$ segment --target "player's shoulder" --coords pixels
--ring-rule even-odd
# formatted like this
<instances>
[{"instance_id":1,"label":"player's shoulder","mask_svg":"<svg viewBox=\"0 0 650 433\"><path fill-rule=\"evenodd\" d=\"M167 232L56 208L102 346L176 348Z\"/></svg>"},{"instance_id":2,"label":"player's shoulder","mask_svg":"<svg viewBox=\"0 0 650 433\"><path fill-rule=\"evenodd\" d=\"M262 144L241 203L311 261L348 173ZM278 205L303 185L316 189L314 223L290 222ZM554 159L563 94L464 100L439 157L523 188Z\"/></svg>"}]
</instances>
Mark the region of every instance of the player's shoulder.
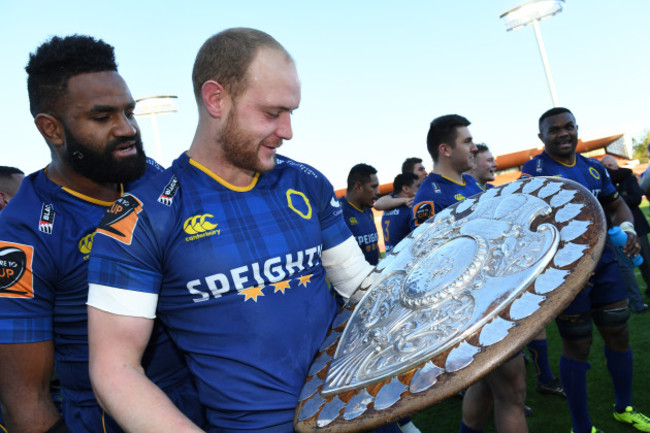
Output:
<instances>
[{"instance_id":1,"label":"player's shoulder","mask_svg":"<svg viewBox=\"0 0 650 433\"><path fill-rule=\"evenodd\" d=\"M271 173L275 172L281 176L294 176L306 182L311 182L318 183L325 182L330 183L327 179L319 170L308 164L294 160L282 155L278 155L276 159L276 166Z\"/></svg>"},{"instance_id":2,"label":"player's shoulder","mask_svg":"<svg viewBox=\"0 0 650 433\"><path fill-rule=\"evenodd\" d=\"M54 189L59 189L61 188L45 179L45 175L44 170L40 170L25 177L22 182L19 192L0 213L0 227L5 231L18 225L38 229L39 222L46 226L52 222L54 217L54 204L56 196Z\"/></svg>"}]
</instances>

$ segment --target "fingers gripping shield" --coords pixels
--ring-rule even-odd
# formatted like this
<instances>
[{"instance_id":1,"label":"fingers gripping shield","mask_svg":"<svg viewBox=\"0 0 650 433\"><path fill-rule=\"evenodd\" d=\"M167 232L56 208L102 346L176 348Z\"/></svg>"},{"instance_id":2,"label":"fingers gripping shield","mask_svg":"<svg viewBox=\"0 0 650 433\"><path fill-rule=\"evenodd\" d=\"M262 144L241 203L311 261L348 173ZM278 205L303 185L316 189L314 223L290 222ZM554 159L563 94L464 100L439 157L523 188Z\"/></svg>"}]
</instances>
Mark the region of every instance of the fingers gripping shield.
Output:
<instances>
[{"instance_id":1,"label":"fingers gripping shield","mask_svg":"<svg viewBox=\"0 0 650 433\"><path fill-rule=\"evenodd\" d=\"M298 432L349 432L373 429L424 409L451 396L481 378L515 353L567 306L587 281L601 254L605 239L605 223L602 208L590 192L575 182L560 178L535 177L512 182L464 200L429 219L395 247L378 265L352 296L337 317L310 370L300 397L294 420Z\"/></svg>"}]
</instances>

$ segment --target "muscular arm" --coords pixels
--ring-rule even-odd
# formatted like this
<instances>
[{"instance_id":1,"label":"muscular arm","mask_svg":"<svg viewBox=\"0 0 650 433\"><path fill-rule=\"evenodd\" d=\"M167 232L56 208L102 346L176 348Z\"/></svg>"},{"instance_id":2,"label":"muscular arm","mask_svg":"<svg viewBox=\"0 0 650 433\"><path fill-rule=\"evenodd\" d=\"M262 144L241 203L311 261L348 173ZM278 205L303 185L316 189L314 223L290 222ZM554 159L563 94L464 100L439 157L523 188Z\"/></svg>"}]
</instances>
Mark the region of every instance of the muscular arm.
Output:
<instances>
[{"instance_id":1,"label":"muscular arm","mask_svg":"<svg viewBox=\"0 0 650 433\"><path fill-rule=\"evenodd\" d=\"M54 425L61 417L54 404L50 392L50 381L52 373L54 353L53 342L50 340L36 343L22 343L0 344L0 358L2 365L0 369L0 400L4 408L5 420L8 431L26 433L41 433L46 431Z\"/></svg>"},{"instance_id":2,"label":"muscular arm","mask_svg":"<svg viewBox=\"0 0 650 433\"><path fill-rule=\"evenodd\" d=\"M200 432L203 431L186 418L159 388L147 378L141 365L141 358L151 335L154 321L147 318L117 315L89 306L88 311L90 362L90 376L94 391L99 403L120 425L127 432Z\"/></svg>"},{"instance_id":3,"label":"muscular arm","mask_svg":"<svg viewBox=\"0 0 650 433\"><path fill-rule=\"evenodd\" d=\"M605 211L613 224L618 225L626 221L633 223L633 216L629 208L622 198L619 197L604 206ZM632 233L628 233L628 240L622 250L629 256L634 256L640 253L640 246L636 235Z\"/></svg>"},{"instance_id":4,"label":"muscular arm","mask_svg":"<svg viewBox=\"0 0 650 433\"><path fill-rule=\"evenodd\" d=\"M413 198L399 197L394 197L390 195L386 195L381 197L377 200L373 206L375 209L383 211L391 210L400 206L405 205L411 207L413 202Z\"/></svg>"}]
</instances>

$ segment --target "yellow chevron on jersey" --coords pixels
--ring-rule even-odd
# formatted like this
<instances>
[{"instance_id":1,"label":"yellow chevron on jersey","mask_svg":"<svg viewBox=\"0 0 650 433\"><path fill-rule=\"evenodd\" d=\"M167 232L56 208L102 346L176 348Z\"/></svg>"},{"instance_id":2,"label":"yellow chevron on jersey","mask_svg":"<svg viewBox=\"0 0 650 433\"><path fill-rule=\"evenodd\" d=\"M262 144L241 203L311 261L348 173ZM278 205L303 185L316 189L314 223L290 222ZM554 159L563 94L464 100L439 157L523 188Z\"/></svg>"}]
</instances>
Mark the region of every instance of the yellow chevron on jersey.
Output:
<instances>
[{"instance_id":1,"label":"yellow chevron on jersey","mask_svg":"<svg viewBox=\"0 0 650 433\"><path fill-rule=\"evenodd\" d=\"M214 230L218 225L211 222L206 219L210 218L214 218L214 215L207 213L200 215L195 215L186 219L183 225L183 228L185 232L191 235L208 232ZM220 230L215 231L220 233Z\"/></svg>"},{"instance_id":2,"label":"yellow chevron on jersey","mask_svg":"<svg viewBox=\"0 0 650 433\"><path fill-rule=\"evenodd\" d=\"M461 201L465 199L466 197L462 194L458 193L454 195L454 197L457 201Z\"/></svg>"},{"instance_id":3,"label":"yellow chevron on jersey","mask_svg":"<svg viewBox=\"0 0 650 433\"><path fill-rule=\"evenodd\" d=\"M94 232L93 232L81 238L78 243L78 248L81 253L86 256L91 253L94 236ZM85 260L88 257L84 257Z\"/></svg>"}]
</instances>

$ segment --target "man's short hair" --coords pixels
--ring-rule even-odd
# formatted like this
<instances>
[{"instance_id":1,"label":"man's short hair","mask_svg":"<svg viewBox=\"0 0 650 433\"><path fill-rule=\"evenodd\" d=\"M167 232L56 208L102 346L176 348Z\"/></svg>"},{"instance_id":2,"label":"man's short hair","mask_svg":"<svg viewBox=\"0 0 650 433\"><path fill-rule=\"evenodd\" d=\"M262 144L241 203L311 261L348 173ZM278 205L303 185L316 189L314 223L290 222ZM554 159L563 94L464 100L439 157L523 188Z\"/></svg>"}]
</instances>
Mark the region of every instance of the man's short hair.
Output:
<instances>
[{"instance_id":1,"label":"man's short hair","mask_svg":"<svg viewBox=\"0 0 650 433\"><path fill-rule=\"evenodd\" d=\"M202 86L206 81L213 80L222 85L233 100L243 93L247 86L247 72L257 53L260 48L269 48L277 50L285 54L289 60L290 55L278 41L268 34L259 30L248 28L230 28L214 35L204 42L198 53L193 67L192 78L195 97L198 103L202 98Z\"/></svg>"},{"instance_id":2,"label":"man's short hair","mask_svg":"<svg viewBox=\"0 0 650 433\"><path fill-rule=\"evenodd\" d=\"M573 113L568 109L563 107L555 107L550 109L543 113L539 119L538 124L539 131L541 134L542 130L542 124L545 119L549 117L564 113L568 113L572 115L573 117Z\"/></svg>"},{"instance_id":3,"label":"man's short hair","mask_svg":"<svg viewBox=\"0 0 650 433\"><path fill-rule=\"evenodd\" d=\"M15 174L25 175L23 171L15 167L7 166L0 166L0 177L5 178L10 178Z\"/></svg>"},{"instance_id":4,"label":"man's short hair","mask_svg":"<svg viewBox=\"0 0 650 433\"><path fill-rule=\"evenodd\" d=\"M393 194L398 194L402 191L403 187L412 185L419 180L418 176L411 172L403 173L397 175L394 180L393 185Z\"/></svg>"},{"instance_id":5,"label":"man's short hair","mask_svg":"<svg viewBox=\"0 0 650 433\"><path fill-rule=\"evenodd\" d=\"M488 152L489 151L489 147L486 144L482 143L477 143L479 144L475 144L477 151L475 154L476 155L484 152Z\"/></svg>"},{"instance_id":6,"label":"man's short hair","mask_svg":"<svg viewBox=\"0 0 650 433\"><path fill-rule=\"evenodd\" d=\"M457 127L465 127L471 124L465 117L455 114L440 116L431 122L427 137L427 148L434 162L438 161L439 153L439 147L441 143L448 143L453 149L457 135Z\"/></svg>"},{"instance_id":7,"label":"man's short hair","mask_svg":"<svg viewBox=\"0 0 650 433\"><path fill-rule=\"evenodd\" d=\"M57 114L63 102L69 79L79 74L109 71L118 71L113 47L105 42L83 35L72 35L63 38L56 36L39 46L35 53L30 54L30 59L25 69L28 75L27 83L31 114L35 117L40 113Z\"/></svg>"},{"instance_id":8,"label":"man's short hair","mask_svg":"<svg viewBox=\"0 0 650 433\"><path fill-rule=\"evenodd\" d=\"M376 169L368 164L361 163L352 167L349 173L347 180L347 189L352 189L356 184L358 182L363 185L364 184L370 182L370 177L378 172Z\"/></svg>"},{"instance_id":9,"label":"man's short hair","mask_svg":"<svg viewBox=\"0 0 650 433\"><path fill-rule=\"evenodd\" d=\"M412 158L407 158L403 163L401 168L401 172L404 173L413 173L416 165L422 163L423 160L419 158L415 157L410 157Z\"/></svg>"}]
</instances>

